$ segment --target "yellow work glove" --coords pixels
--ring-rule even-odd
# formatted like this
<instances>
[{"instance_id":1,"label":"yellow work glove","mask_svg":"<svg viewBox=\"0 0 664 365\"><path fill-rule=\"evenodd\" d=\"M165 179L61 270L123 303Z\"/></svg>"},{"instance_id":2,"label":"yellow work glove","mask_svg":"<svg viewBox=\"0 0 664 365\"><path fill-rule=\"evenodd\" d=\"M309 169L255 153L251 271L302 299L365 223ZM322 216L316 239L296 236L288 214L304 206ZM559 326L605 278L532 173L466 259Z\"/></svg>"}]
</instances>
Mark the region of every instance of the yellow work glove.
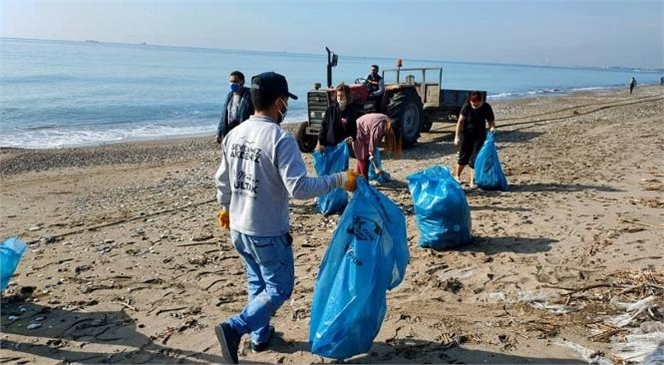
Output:
<instances>
[{"instance_id":1,"label":"yellow work glove","mask_svg":"<svg viewBox=\"0 0 664 365\"><path fill-rule=\"evenodd\" d=\"M230 215L228 211L224 208L221 208L218 214L218 221L221 228L226 230L230 230Z\"/></svg>"},{"instance_id":2,"label":"yellow work glove","mask_svg":"<svg viewBox=\"0 0 664 365\"><path fill-rule=\"evenodd\" d=\"M349 170L345 172L340 172L333 175L337 182L337 186L338 186L350 192L356 191L356 180L357 174L353 171Z\"/></svg>"},{"instance_id":3,"label":"yellow work glove","mask_svg":"<svg viewBox=\"0 0 664 365\"><path fill-rule=\"evenodd\" d=\"M354 171L350 170L349 169L346 173L347 180L345 184L344 189L351 192L355 191L357 187L356 182L357 175Z\"/></svg>"}]
</instances>

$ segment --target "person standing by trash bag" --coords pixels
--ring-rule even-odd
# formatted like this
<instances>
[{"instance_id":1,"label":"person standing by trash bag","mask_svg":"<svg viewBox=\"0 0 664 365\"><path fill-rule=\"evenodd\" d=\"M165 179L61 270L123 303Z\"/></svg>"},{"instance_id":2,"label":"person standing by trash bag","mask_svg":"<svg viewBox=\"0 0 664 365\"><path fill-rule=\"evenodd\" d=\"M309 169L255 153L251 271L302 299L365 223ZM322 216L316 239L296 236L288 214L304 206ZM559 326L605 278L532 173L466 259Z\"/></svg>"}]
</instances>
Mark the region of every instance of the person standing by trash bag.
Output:
<instances>
[{"instance_id":1,"label":"person standing by trash bag","mask_svg":"<svg viewBox=\"0 0 664 365\"><path fill-rule=\"evenodd\" d=\"M224 361L237 364L240 341L244 334L251 334L251 347L253 352L260 352L266 349L274 332L274 327L269 325L271 317L291 295L294 284L294 261L289 222L289 197L307 199L325 194L338 187L351 191L355 190L355 172L345 171L322 177L309 177L295 138L280 126L287 113L289 98L298 99L289 91L286 77L273 72L266 72L253 77L251 81L252 102L255 108L255 114L235 128L224 139L220 165L216 173L217 200L221 208L218 215L220 227L229 231L233 245L244 261L247 273L247 282L249 302L240 313L215 326L215 333L220 344Z\"/></svg>"},{"instance_id":2,"label":"person standing by trash bag","mask_svg":"<svg viewBox=\"0 0 664 365\"><path fill-rule=\"evenodd\" d=\"M454 144L459 148L458 155L458 159L454 176L459 183L461 183L461 175L465 167L468 166L473 170L476 157L486 138L486 124L488 123L491 132L495 131L495 117L491 106L483 100L482 95L479 91L472 91L469 96L468 101L461 109L459 119L457 123ZM469 183L470 187L474 187L474 177L471 171Z\"/></svg>"},{"instance_id":3,"label":"person standing by trash bag","mask_svg":"<svg viewBox=\"0 0 664 365\"><path fill-rule=\"evenodd\" d=\"M381 141L385 138L385 151L398 157L401 157L401 139L397 137L390 120L387 115L379 113L370 113L364 115L357 119L357 135L356 139L353 143L353 150L357 160L356 173L366 178L368 177L369 163L372 163L377 175L381 175L383 172L375 162L374 157Z\"/></svg>"},{"instance_id":4,"label":"person standing by trash bag","mask_svg":"<svg viewBox=\"0 0 664 365\"><path fill-rule=\"evenodd\" d=\"M326 109L319 133L318 140L318 144L316 148L320 153L324 152L326 147L336 148L339 143L345 140L350 143L356 138L357 132L357 116L355 111L351 105L351 94L349 86L342 83L336 87L336 102L332 104Z\"/></svg>"}]
</instances>

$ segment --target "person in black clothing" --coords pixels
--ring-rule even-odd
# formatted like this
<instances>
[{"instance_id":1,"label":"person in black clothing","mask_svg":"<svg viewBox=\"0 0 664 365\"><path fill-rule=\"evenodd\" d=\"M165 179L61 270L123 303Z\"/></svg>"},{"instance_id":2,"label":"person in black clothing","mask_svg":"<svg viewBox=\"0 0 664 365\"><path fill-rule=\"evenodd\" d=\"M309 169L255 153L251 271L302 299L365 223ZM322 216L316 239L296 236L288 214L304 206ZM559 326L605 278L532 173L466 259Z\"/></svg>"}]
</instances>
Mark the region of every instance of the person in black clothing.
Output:
<instances>
[{"instance_id":1,"label":"person in black clothing","mask_svg":"<svg viewBox=\"0 0 664 365\"><path fill-rule=\"evenodd\" d=\"M379 70L379 65L371 65L371 73L367 76L365 84L370 98L380 100L385 90L383 78L378 74Z\"/></svg>"},{"instance_id":2,"label":"person in black clothing","mask_svg":"<svg viewBox=\"0 0 664 365\"><path fill-rule=\"evenodd\" d=\"M349 86L342 83L336 87L336 102L333 103L326 109L320 131L319 132L317 149L322 153L326 146L335 146L342 141L352 142L356 138L357 128L357 116L351 105L351 96Z\"/></svg>"},{"instance_id":3,"label":"person in black clothing","mask_svg":"<svg viewBox=\"0 0 664 365\"><path fill-rule=\"evenodd\" d=\"M455 178L460 182L462 172L467 164L474 170L474 164L477 154L481 148L486 138L486 124L488 123L492 133L495 128L495 117L491 106L482 99L482 94L478 91L471 92L467 103L462 107L456 129L454 144L459 147L458 160L455 171ZM474 187L474 177L471 171L470 186Z\"/></svg>"},{"instance_id":4,"label":"person in black clothing","mask_svg":"<svg viewBox=\"0 0 664 365\"><path fill-rule=\"evenodd\" d=\"M631 95L633 92L633 90L636 86L636 81L634 77L632 77L630 81L629 87L630 93Z\"/></svg>"}]
</instances>

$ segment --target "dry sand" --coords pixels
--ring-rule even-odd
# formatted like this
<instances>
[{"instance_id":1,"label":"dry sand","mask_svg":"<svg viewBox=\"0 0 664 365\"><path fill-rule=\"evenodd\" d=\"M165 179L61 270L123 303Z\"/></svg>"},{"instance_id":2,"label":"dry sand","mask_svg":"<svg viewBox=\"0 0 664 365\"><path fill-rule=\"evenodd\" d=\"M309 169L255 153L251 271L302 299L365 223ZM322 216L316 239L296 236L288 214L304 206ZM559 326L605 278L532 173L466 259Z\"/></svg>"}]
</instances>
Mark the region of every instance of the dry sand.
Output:
<instances>
[{"instance_id":1,"label":"dry sand","mask_svg":"<svg viewBox=\"0 0 664 365\"><path fill-rule=\"evenodd\" d=\"M624 90L492 103L497 116L497 142L511 192L468 191L475 243L458 250L437 252L417 247L419 235L405 176L435 164L454 166L453 124L439 123L399 160L385 160L385 168L396 181L378 188L406 211L411 259L405 281L388 295L388 315L370 353L352 358L352 363L586 363L579 353L555 343L564 338L611 358L613 341L619 341L649 317L662 320L664 218L664 87L639 87L633 96ZM14 235L31 244L2 300L2 363L206 363L222 361L212 326L241 310L246 300L243 264L229 242L228 234L216 226L213 176L218 162L218 148L211 138L206 138L44 151L2 150L0 156L2 178L0 238ZM308 363L331 362L308 352L308 321L315 276L339 216L322 217L312 200L291 202L291 220L296 260L296 288L291 298L273 318L278 334L270 351L256 355L244 350L240 363ZM607 317L621 313L608 304L612 295L632 302L656 293L652 308L623 329L605 324ZM311 156L304 156L312 172Z\"/></svg>"}]
</instances>

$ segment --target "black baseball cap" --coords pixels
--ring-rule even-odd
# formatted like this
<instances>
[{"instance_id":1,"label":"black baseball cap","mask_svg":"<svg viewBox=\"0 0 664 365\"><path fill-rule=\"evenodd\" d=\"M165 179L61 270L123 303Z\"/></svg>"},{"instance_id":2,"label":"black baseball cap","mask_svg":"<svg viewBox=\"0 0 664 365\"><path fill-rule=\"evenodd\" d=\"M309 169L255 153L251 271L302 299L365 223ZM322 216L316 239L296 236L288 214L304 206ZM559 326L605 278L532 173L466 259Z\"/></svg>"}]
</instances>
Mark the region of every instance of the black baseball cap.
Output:
<instances>
[{"instance_id":1,"label":"black baseball cap","mask_svg":"<svg viewBox=\"0 0 664 365\"><path fill-rule=\"evenodd\" d=\"M251 90L260 90L265 93L270 94L277 97L282 96L287 96L292 99L297 100L297 96L289 92L286 78L282 75L272 72L266 72L253 76L251 80Z\"/></svg>"}]
</instances>

